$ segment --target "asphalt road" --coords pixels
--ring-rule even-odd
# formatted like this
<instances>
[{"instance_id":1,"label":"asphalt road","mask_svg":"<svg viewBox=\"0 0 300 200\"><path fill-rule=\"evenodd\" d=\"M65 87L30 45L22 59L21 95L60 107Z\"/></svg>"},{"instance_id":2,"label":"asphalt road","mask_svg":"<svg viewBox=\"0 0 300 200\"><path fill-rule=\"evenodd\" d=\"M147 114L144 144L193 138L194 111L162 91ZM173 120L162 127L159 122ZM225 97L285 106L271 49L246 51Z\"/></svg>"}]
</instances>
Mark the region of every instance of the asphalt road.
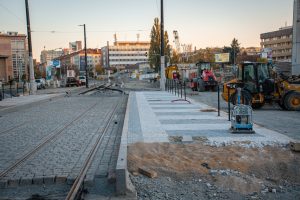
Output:
<instances>
[{"instance_id":1,"label":"asphalt road","mask_svg":"<svg viewBox=\"0 0 300 200\"><path fill-rule=\"evenodd\" d=\"M278 106L274 104L275 105L265 105L263 108L254 110L253 115L253 121L257 124L272 130L279 132L288 136L294 139L300 140L300 112L296 111L287 111L281 110ZM202 102L213 107L217 108L218 104L217 97L217 92L193 92L193 94L199 94L197 95L189 95L192 93L191 90L187 90L188 97L196 101ZM220 106L223 111L228 111L227 102L224 101L220 94Z\"/></svg>"}]
</instances>

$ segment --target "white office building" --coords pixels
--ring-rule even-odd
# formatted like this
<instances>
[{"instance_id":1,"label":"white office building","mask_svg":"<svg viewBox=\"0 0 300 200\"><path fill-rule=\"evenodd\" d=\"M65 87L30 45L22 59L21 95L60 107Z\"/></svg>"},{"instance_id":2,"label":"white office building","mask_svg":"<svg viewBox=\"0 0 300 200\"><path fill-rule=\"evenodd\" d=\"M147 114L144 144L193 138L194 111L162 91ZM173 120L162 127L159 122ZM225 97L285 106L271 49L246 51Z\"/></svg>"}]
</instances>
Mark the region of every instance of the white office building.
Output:
<instances>
[{"instance_id":1,"label":"white office building","mask_svg":"<svg viewBox=\"0 0 300 200\"><path fill-rule=\"evenodd\" d=\"M148 57L147 55L149 51L150 47L150 42L145 42L137 41L133 42L121 41L117 41L119 42L114 42L114 46L107 46L102 48L102 65L107 68L108 67L115 67L119 69L124 69L127 67L133 66L139 63L143 63L148 62Z\"/></svg>"}]
</instances>

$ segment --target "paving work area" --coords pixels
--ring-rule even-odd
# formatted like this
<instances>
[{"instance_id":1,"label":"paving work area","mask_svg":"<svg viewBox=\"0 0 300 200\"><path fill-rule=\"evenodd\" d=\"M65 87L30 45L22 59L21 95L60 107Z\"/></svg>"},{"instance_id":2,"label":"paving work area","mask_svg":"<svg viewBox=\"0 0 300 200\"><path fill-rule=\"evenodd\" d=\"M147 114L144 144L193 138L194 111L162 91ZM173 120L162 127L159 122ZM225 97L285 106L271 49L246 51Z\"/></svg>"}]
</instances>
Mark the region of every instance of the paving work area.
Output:
<instances>
[{"instance_id":1,"label":"paving work area","mask_svg":"<svg viewBox=\"0 0 300 200\"><path fill-rule=\"evenodd\" d=\"M84 179L85 191L93 191L100 195L109 196L114 194L114 181L108 184L107 179L109 173L114 173L119 146L122 126L122 121L127 101L127 97L118 92L101 93L97 91L86 95L81 95L73 94L69 97L50 99L46 102L21 110L4 114L1 117L0 147L0 199L14 199L19 198L26 199L34 195L44 199L63 199L65 198L87 159L87 158L96 142L96 139L101 136L100 144L98 149L95 154L95 158L91 164ZM104 182L109 190L104 192L93 189L95 182ZM107 126L109 117L113 122ZM116 113L112 112L115 108L117 104ZM106 125L105 134L102 131ZM113 114L112 118L108 115Z\"/></svg>"},{"instance_id":2,"label":"paving work area","mask_svg":"<svg viewBox=\"0 0 300 200\"><path fill-rule=\"evenodd\" d=\"M140 92L130 93L128 108L128 126L125 125L128 145L128 169L131 174L131 179L136 188L139 199L283 199L299 199L300 195L300 154L289 150L289 142L295 140L284 135L257 125L254 126L255 134L233 134L229 132L230 123L226 114L222 112L219 118L215 110L205 104L190 100L191 104L183 100L175 101L179 98L167 92L154 91L150 92ZM158 176L152 179L140 174L140 168L148 168L150 172L154 171Z\"/></svg>"}]
</instances>

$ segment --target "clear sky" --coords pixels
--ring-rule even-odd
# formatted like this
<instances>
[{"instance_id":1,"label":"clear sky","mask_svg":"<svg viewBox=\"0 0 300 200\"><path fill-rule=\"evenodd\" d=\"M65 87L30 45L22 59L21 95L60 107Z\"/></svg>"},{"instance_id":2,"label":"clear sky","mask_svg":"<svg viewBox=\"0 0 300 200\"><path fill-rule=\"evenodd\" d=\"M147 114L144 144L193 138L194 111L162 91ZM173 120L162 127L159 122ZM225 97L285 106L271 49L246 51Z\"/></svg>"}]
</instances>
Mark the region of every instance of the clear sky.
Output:
<instances>
[{"instance_id":1,"label":"clear sky","mask_svg":"<svg viewBox=\"0 0 300 200\"><path fill-rule=\"evenodd\" d=\"M70 41L83 40L83 28L77 25L85 23L87 28L87 44L88 48L100 48L105 45L107 41L114 42L113 34L117 33L118 40L136 40L136 35L140 33L140 40L150 40L150 32L154 18L160 16L160 0L29 0L30 14L32 30L33 57L39 59L40 53L43 48L50 49L61 48L67 48ZM246 47L251 46L260 46L260 33L276 30L286 24L292 26L293 0L164 0L165 5L165 30L169 32L170 43L173 44L173 30L178 30L180 42L187 44L191 43L198 48L211 47L229 45L234 37L238 39L242 46ZM0 0L0 32L15 31L26 34L25 0Z\"/></svg>"}]
</instances>

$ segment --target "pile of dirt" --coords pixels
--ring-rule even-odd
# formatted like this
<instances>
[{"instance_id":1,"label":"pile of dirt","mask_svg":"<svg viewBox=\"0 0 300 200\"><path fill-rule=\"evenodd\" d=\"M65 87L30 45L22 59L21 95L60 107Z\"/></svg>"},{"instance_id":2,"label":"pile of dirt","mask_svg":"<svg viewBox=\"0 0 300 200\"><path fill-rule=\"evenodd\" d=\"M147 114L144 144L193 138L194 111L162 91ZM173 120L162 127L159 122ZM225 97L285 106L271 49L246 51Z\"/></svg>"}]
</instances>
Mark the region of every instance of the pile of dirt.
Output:
<instances>
[{"instance_id":1,"label":"pile of dirt","mask_svg":"<svg viewBox=\"0 0 300 200\"><path fill-rule=\"evenodd\" d=\"M168 176L174 178L189 179L198 175L205 176L207 180L221 188L225 189L229 189L244 195L253 193L270 192L278 192L283 186L292 185L300 186L300 154L293 152L288 149L276 147L267 146L263 148L247 148L236 146L213 147L204 145L203 143L183 144L155 143L149 144L141 143L137 143L129 146L128 151L128 168L130 172L138 172L138 167L146 167L156 171L159 176Z\"/></svg>"}]
</instances>

